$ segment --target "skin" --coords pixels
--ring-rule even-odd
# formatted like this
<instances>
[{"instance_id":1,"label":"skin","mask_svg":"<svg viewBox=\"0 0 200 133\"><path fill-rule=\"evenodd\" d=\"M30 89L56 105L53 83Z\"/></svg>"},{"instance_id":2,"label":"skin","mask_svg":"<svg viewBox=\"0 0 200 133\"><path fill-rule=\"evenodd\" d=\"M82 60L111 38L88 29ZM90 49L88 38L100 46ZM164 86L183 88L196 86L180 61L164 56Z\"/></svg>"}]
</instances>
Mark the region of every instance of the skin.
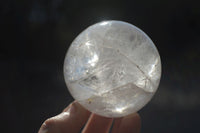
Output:
<instances>
[{"instance_id":1,"label":"skin","mask_svg":"<svg viewBox=\"0 0 200 133\"><path fill-rule=\"evenodd\" d=\"M141 124L141 120L139 115L140 114L136 113L120 118L108 118L97 115L90 112L83 108L78 102L74 101L67 107L63 110L63 112L58 115L48 119L43 123L38 132L39 133L79 133L82 129L82 133L109 133L110 130L111 132L112 133L140 133ZM111 131L111 127L112 125L112 129Z\"/></svg>"}]
</instances>

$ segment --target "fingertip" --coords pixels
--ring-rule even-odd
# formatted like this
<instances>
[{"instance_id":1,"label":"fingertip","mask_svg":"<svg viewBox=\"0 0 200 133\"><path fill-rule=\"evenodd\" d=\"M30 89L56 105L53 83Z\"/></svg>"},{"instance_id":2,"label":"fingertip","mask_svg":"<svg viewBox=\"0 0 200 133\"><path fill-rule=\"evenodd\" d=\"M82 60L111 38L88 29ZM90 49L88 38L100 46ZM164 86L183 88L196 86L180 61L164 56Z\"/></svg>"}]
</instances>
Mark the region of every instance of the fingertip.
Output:
<instances>
[{"instance_id":1,"label":"fingertip","mask_svg":"<svg viewBox=\"0 0 200 133\"><path fill-rule=\"evenodd\" d=\"M82 132L83 133L108 133L112 124L113 120L113 118L109 118L101 116L95 114L91 114L91 115L87 123Z\"/></svg>"},{"instance_id":2,"label":"fingertip","mask_svg":"<svg viewBox=\"0 0 200 133\"><path fill-rule=\"evenodd\" d=\"M76 101L73 101L68 107L63 110L63 112L70 112L70 116L71 115L78 113L83 113L87 115L89 114L90 116L91 112L90 112L84 108L81 104Z\"/></svg>"},{"instance_id":3,"label":"fingertip","mask_svg":"<svg viewBox=\"0 0 200 133\"><path fill-rule=\"evenodd\" d=\"M123 118L123 120L129 119L133 122L141 123L141 118L139 114L138 113L134 113L134 114L129 115Z\"/></svg>"},{"instance_id":4,"label":"fingertip","mask_svg":"<svg viewBox=\"0 0 200 133\"><path fill-rule=\"evenodd\" d=\"M44 122L40 128L38 132L39 133L47 133L48 131L48 129L46 123Z\"/></svg>"},{"instance_id":5,"label":"fingertip","mask_svg":"<svg viewBox=\"0 0 200 133\"><path fill-rule=\"evenodd\" d=\"M55 122L54 119L50 118L46 120L45 120L39 130L38 133L48 133L49 132L49 128L53 128L55 126Z\"/></svg>"},{"instance_id":6,"label":"fingertip","mask_svg":"<svg viewBox=\"0 0 200 133\"><path fill-rule=\"evenodd\" d=\"M133 113L135 114L132 114L123 118L122 121L121 127L123 131L124 129L124 132L130 133L128 132L133 133L139 133L140 131L141 126L141 122L140 115L137 113Z\"/></svg>"},{"instance_id":7,"label":"fingertip","mask_svg":"<svg viewBox=\"0 0 200 133\"><path fill-rule=\"evenodd\" d=\"M62 112L66 112L73 106L71 105L75 106L73 105L77 103L78 102L74 101L71 103L64 109L63 110Z\"/></svg>"},{"instance_id":8,"label":"fingertip","mask_svg":"<svg viewBox=\"0 0 200 133\"><path fill-rule=\"evenodd\" d=\"M140 133L141 125L141 119L139 114L138 113L134 113L134 114L129 115L122 118L115 119L113 127L112 133L119 133L123 132L128 133Z\"/></svg>"},{"instance_id":9,"label":"fingertip","mask_svg":"<svg viewBox=\"0 0 200 133\"><path fill-rule=\"evenodd\" d=\"M86 122L88 119L90 115L90 112L83 108L79 103L75 101L76 102L71 103L68 107L64 109L62 113L58 115L48 119L43 123L38 133L49 133L64 132L77 133L82 127Z\"/></svg>"}]
</instances>

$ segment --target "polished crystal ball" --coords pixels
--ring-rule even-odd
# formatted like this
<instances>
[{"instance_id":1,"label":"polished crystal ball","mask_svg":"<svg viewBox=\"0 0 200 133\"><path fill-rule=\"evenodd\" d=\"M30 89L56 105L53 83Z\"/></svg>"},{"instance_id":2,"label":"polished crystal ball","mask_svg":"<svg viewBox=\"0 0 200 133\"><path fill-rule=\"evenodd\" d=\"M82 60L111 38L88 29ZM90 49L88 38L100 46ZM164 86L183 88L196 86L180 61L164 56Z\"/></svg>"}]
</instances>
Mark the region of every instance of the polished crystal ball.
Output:
<instances>
[{"instance_id":1,"label":"polished crystal ball","mask_svg":"<svg viewBox=\"0 0 200 133\"><path fill-rule=\"evenodd\" d=\"M141 109L144 105L148 103L156 91L158 87L161 75L161 63L159 54L154 44L151 40L142 30L131 24L120 21L104 21L99 23L98 23L91 26L78 35L78 37L74 40L69 48L64 61L64 77L69 91L74 98L76 100L83 106L90 111L96 114L107 117L121 117L136 112Z\"/></svg>"}]
</instances>

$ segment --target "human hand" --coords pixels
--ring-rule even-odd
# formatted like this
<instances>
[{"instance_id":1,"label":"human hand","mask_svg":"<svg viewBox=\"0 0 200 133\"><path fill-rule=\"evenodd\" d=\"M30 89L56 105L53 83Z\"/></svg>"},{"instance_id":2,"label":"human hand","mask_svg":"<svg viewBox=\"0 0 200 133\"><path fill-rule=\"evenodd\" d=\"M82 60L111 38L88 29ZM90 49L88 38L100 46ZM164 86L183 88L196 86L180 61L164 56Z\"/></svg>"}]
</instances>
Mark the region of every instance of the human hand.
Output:
<instances>
[{"instance_id":1,"label":"human hand","mask_svg":"<svg viewBox=\"0 0 200 133\"><path fill-rule=\"evenodd\" d=\"M140 133L141 122L139 114L136 113L131 115L120 118L108 118L104 117L91 113L82 107L78 102L74 101L69 106L64 109L62 113L58 115L48 119L42 124L38 133L79 133L83 127L82 133L107 133L111 130L110 129L113 122L113 125L111 133Z\"/></svg>"}]
</instances>

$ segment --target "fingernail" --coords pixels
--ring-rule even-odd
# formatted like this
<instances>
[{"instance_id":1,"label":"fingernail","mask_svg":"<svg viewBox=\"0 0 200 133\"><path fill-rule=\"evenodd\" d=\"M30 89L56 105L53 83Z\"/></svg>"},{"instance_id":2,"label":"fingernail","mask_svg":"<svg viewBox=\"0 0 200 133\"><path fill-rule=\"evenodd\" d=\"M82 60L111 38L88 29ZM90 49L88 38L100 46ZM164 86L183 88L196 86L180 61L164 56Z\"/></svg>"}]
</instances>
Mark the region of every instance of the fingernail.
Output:
<instances>
[{"instance_id":1,"label":"fingernail","mask_svg":"<svg viewBox=\"0 0 200 133\"><path fill-rule=\"evenodd\" d=\"M38 133L47 133L48 131L48 129L45 123L44 123L40 129Z\"/></svg>"},{"instance_id":2,"label":"fingernail","mask_svg":"<svg viewBox=\"0 0 200 133\"><path fill-rule=\"evenodd\" d=\"M47 133L49 131L46 129L45 130L41 130L37 133Z\"/></svg>"},{"instance_id":3,"label":"fingernail","mask_svg":"<svg viewBox=\"0 0 200 133\"><path fill-rule=\"evenodd\" d=\"M77 109L77 103L75 102L73 103L72 103L68 111L71 115L72 114L76 113Z\"/></svg>"},{"instance_id":4,"label":"fingernail","mask_svg":"<svg viewBox=\"0 0 200 133\"><path fill-rule=\"evenodd\" d=\"M139 115L136 111L136 113L134 113L124 117L126 119L137 117L139 117Z\"/></svg>"}]
</instances>

